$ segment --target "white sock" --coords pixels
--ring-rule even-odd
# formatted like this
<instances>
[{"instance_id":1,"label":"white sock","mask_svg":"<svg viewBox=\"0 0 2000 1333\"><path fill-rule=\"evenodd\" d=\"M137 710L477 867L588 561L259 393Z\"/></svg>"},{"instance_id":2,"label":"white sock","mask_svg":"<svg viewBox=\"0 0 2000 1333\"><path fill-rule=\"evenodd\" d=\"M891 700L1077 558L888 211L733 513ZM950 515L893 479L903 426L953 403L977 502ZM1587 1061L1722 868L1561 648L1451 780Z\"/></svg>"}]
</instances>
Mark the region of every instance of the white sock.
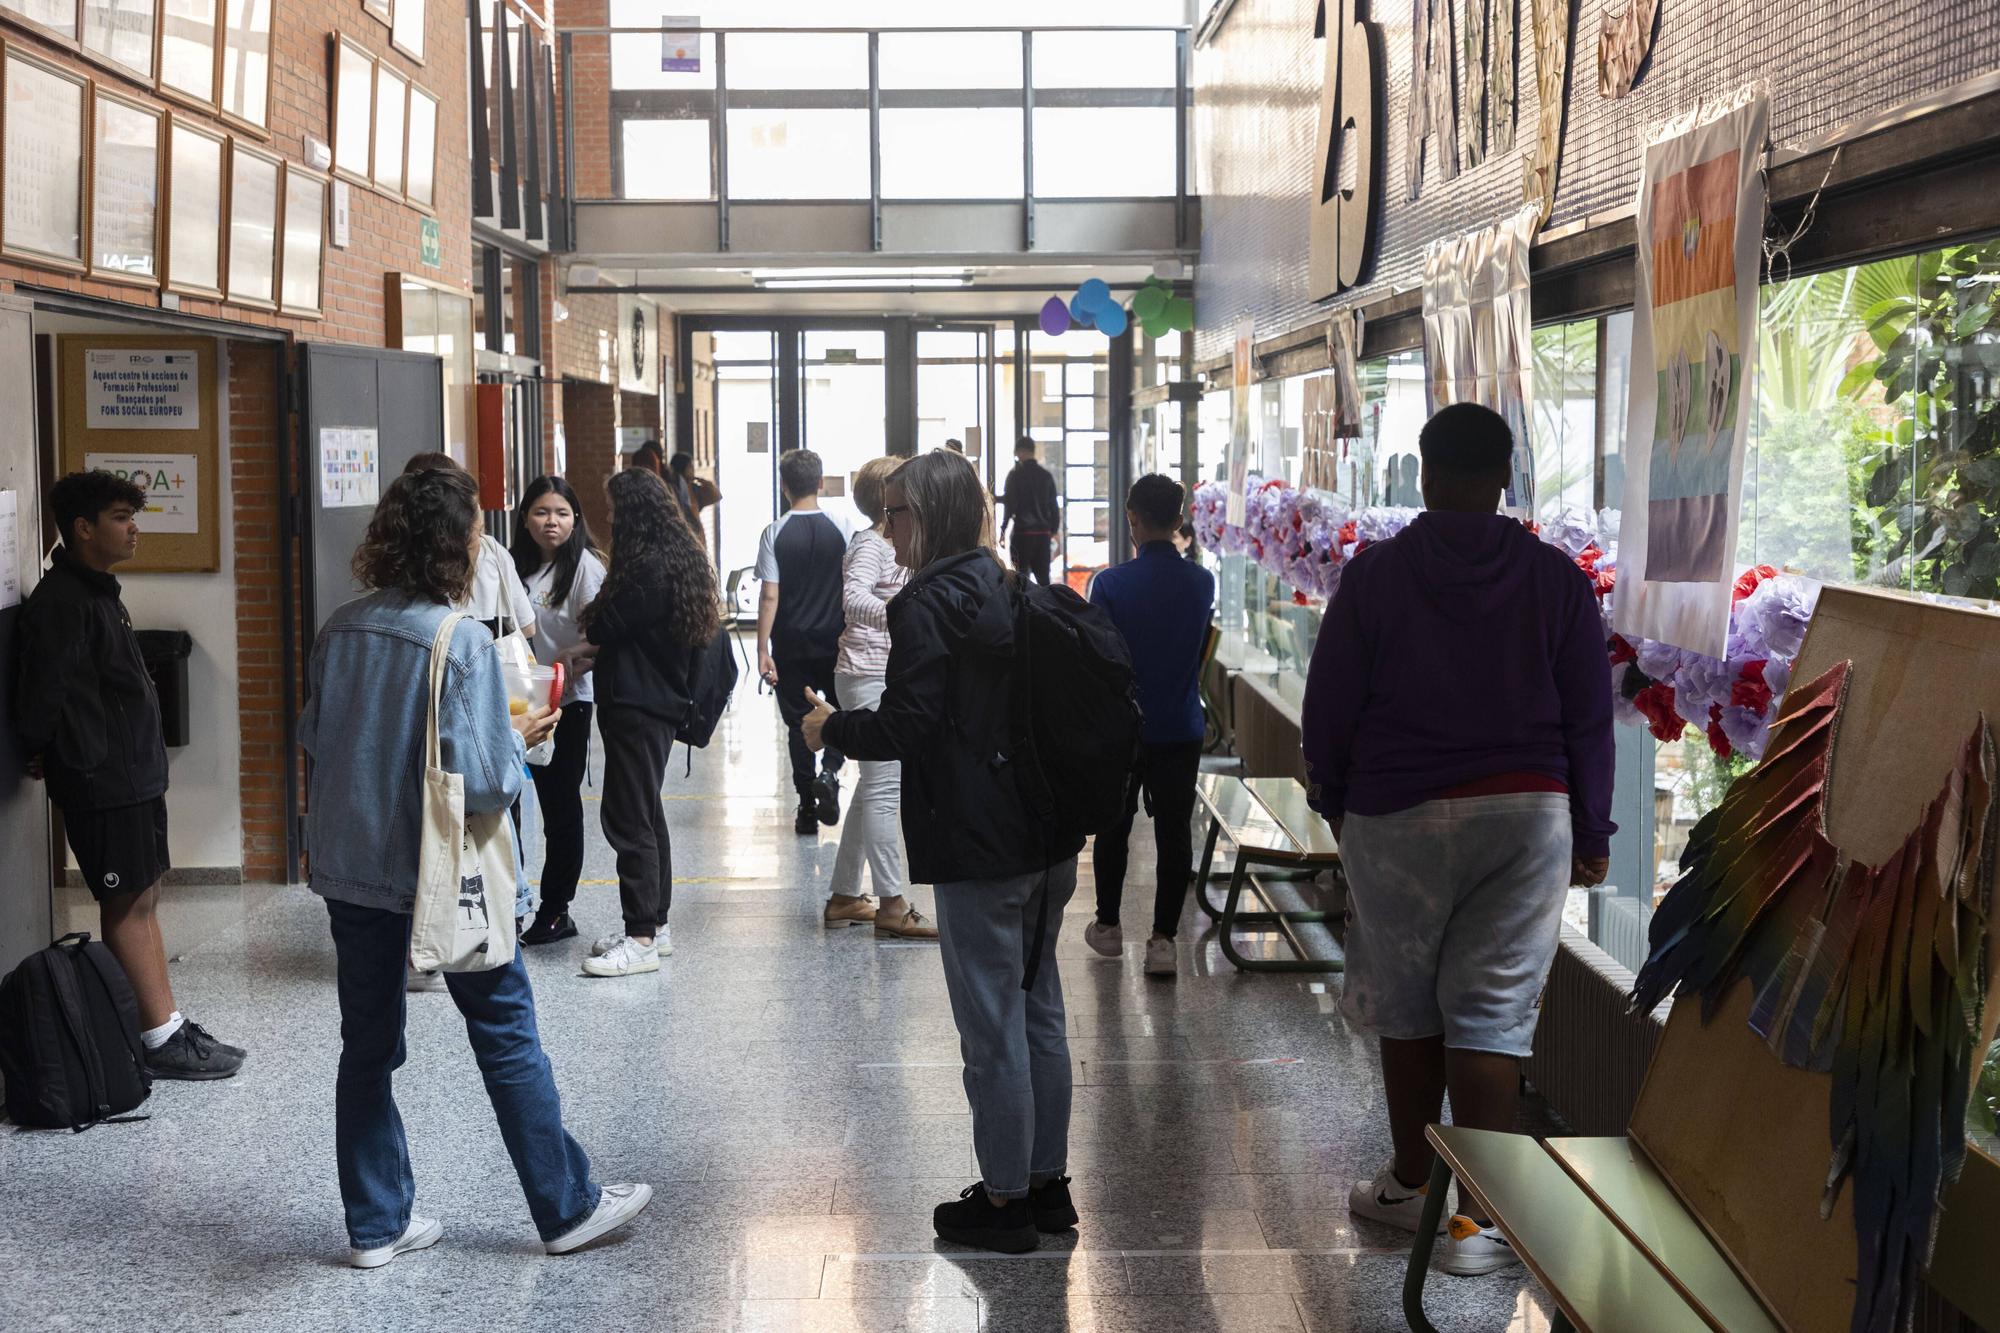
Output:
<instances>
[{"instance_id":1,"label":"white sock","mask_svg":"<svg viewBox=\"0 0 2000 1333\"><path fill-rule=\"evenodd\" d=\"M141 1035L142 1042L148 1050L158 1049L166 1043L182 1025L184 1021L182 1014L177 1009L170 1016L166 1022L157 1027L143 1031Z\"/></svg>"}]
</instances>

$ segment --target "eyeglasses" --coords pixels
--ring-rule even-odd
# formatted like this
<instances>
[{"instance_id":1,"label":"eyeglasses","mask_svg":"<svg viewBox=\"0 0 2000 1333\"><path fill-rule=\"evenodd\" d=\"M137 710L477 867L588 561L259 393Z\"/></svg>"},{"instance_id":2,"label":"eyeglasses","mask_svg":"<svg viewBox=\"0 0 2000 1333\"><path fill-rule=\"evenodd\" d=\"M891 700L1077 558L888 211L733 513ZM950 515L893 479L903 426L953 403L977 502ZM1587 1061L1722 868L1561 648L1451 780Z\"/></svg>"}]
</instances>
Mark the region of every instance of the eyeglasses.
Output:
<instances>
[{"instance_id":1,"label":"eyeglasses","mask_svg":"<svg viewBox=\"0 0 2000 1333\"><path fill-rule=\"evenodd\" d=\"M883 522L885 526L894 521L896 515L907 511L912 507L907 504L885 506L883 513Z\"/></svg>"}]
</instances>

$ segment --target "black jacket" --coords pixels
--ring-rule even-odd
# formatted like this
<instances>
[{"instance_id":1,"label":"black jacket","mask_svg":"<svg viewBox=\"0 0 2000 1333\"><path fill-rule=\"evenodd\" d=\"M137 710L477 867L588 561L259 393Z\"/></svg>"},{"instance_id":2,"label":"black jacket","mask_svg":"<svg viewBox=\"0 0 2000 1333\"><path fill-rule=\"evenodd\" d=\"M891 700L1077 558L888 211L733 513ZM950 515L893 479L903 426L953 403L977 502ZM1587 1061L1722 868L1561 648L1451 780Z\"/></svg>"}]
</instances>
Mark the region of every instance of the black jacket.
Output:
<instances>
[{"instance_id":1,"label":"black jacket","mask_svg":"<svg viewBox=\"0 0 2000 1333\"><path fill-rule=\"evenodd\" d=\"M1017 535L1028 533L1055 533L1060 521L1056 483L1052 474L1035 460L1026 459L1015 463L1004 484L1001 501L1006 510L1005 525L1011 525Z\"/></svg>"},{"instance_id":2,"label":"black jacket","mask_svg":"<svg viewBox=\"0 0 2000 1333\"><path fill-rule=\"evenodd\" d=\"M827 722L825 741L851 758L902 762L901 811L912 881L935 884L1037 873L1080 852L1083 839L1061 839L1032 815L1017 784L1013 756L1014 603L1002 568L987 552L974 552L937 562L916 575L887 608L891 646L884 693L876 710L838 712Z\"/></svg>"},{"instance_id":3,"label":"black jacket","mask_svg":"<svg viewBox=\"0 0 2000 1333\"><path fill-rule=\"evenodd\" d=\"M639 591L628 588L611 598L600 597L593 605L587 639L600 648L592 670L595 700L601 708L640 710L676 727L685 720L691 699L690 672L699 649L680 642L671 621Z\"/></svg>"},{"instance_id":4,"label":"black jacket","mask_svg":"<svg viewBox=\"0 0 2000 1333\"><path fill-rule=\"evenodd\" d=\"M57 548L51 569L28 598L21 615L13 718L26 754L42 756L49 795L65 811L94 811L149 801L165 793L169 780L159 705L115 578L75 561L64 547Z\"/></svg>"}]
</instances>

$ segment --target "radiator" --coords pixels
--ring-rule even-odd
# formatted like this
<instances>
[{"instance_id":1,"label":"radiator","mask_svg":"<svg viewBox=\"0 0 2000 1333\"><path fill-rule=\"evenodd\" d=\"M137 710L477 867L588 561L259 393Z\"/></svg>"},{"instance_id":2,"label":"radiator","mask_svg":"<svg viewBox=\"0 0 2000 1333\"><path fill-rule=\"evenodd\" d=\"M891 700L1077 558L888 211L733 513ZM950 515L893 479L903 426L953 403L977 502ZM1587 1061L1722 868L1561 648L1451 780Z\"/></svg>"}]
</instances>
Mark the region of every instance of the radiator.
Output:
<instances>
[{"instance_id":1,"label":"radiator","mask_svg":"<svg viewBox=\"0 0 2000 1333\"><path fill-rule=\"evenodd\" d=\"M1624 1135L1668 1011L1665 1003L1651 1015L1631 1015L1626 1003L1635 975L1567 924L1542 998L1533 1054L1524 1066L1524 1075L1559 1118L1580 1136Z\"/></svg>"}]
</instances>

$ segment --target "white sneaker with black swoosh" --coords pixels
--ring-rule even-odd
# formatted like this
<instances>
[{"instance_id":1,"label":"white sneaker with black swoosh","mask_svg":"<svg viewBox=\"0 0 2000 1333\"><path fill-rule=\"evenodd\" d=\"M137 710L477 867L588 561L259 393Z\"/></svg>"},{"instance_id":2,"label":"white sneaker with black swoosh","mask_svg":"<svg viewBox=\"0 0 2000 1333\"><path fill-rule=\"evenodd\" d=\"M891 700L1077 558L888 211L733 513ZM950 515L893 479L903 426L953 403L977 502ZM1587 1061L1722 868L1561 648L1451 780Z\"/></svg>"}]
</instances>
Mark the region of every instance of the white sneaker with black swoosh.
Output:
<instances>
[{"instance_id":1,"label":"white sneaker with black swoosh","mask_svg":"<svg viewBox=\"0 0 2000 1333\"><path fill-rule=\"evenodd\" d=\"M1495 1226L1481 1226L1475 1219L1455 1214L1447 1225L1447 1247L1439 1266L1445 1273L1462 1276L1475 1276L1489 1274L1519 1262L1519 1257L1503 1233Z\"/></svg>"},{"instance_id":2,"label":"white sneaker with black swoosh","mask_svg":"<svg viewBox=\"0 0 2000 1333\"><path fill-rule=\"evenodd\" d=\"M1396 1178L1392 1163L1383 1167L1372 1180L1357 1181L1350 1190L1349 1207L1352 1214L1383 1223L1414 1234L1418 1231L1426 1201L1427 1185L1413 1189L1403 1184Z\"/></svg>"}]
</instances>

